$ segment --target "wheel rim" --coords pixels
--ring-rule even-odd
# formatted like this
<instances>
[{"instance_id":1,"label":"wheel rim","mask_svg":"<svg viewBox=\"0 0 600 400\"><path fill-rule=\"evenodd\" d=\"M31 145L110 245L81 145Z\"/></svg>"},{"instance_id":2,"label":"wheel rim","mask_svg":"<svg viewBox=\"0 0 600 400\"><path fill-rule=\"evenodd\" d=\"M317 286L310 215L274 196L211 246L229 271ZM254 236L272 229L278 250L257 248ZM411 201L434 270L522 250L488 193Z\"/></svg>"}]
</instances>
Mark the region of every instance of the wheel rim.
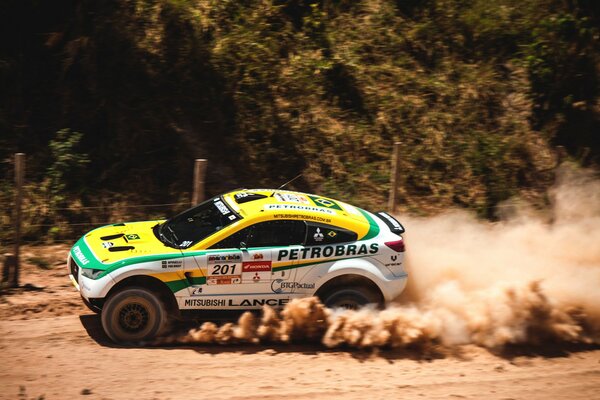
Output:
<instances>
[{"instance_id":1,"label":"wheel rim","mask_svg":"<svg viewBox=\"0 0 600 400\"><path fill-rule=\"evenodd\" d=\"M148 326L149 314L148 309L141 304L137 303L129 303L122 307L119 313L118 322L120 327L127 332L134 333L141 331Z\"/></svg>"}]
</instances>

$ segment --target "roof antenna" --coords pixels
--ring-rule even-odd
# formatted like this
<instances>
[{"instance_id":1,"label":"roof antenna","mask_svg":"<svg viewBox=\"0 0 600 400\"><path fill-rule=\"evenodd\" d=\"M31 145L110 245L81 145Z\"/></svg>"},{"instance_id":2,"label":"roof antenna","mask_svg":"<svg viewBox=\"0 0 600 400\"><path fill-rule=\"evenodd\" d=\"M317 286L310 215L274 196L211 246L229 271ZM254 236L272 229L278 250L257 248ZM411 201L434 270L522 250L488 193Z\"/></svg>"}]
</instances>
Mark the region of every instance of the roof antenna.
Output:
<instances>
[{"instance_id":1,"label":"roof antenna","mask_svg":"<svg viewBox=\"0 0 600 400\"><path fill-rule=\"evenodd\" d=\"M283 188L287 185L291 183L302 176L302 173L301 173L296 176L279 187L275 190L279 190Z\"/></svg>"}]
</instances>

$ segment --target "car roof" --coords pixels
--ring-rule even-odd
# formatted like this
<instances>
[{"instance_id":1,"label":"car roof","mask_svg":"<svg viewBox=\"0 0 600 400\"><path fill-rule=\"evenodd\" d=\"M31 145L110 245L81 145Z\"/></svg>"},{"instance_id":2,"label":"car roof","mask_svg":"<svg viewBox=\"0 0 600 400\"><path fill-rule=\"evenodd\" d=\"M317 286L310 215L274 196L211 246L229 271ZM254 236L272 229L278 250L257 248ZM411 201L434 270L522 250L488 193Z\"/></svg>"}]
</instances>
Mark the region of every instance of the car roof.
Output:
<instances>
[{"instance_id":1,"label":"car roof","mask_svg":"<svg viewBox=\"0 0 600 400\"><path fill-rule=\"evenodd\" d=\"M222 196L229 206L242 216L241 225L246 226L259 222L277 220L302 220L336 226L356 232L359 239L364 238L377 224L369 213L359 208L343 202L326 197L312 194L293 191L272 189L239 189L226 193Z\"/></svg>"}]
</instances>

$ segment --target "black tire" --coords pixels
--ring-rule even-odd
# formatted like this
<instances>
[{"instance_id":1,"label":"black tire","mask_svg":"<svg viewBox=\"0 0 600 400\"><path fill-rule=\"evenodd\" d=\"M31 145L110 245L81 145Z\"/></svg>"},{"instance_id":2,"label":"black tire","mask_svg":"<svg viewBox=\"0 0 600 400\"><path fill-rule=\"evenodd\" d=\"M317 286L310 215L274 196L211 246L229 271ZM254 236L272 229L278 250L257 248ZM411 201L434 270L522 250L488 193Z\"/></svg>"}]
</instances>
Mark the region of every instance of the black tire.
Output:
<instances>
[{"instance_id":1,"label":"black tire","mask_svg":"<svg viewBox=\"0 0 600 400\"><path fill-rule=\"evenodd\" d=\"M137 287L131 287L118 292L111 296L105 303L101 313L101 318L103 329L110 339L119 344L136 344L154 339L165 331L167 325L168 317L165 307L159 296L145 288Z\"/></svg>"},{"instance_id":2,"label":"black tire","mask_svg":"<svg viewBox=\"0 0 600 400\"><path fill-rule=\"evenodd\" d=\"M369 288L357 286L353 286L351 287L340 287L334 288L323 295L322 300L323 304L328 308L342 308L356 310L368 304L374 304L378 307L382 306L383 302L380 294Z\"/></svg>"}]
</instances>

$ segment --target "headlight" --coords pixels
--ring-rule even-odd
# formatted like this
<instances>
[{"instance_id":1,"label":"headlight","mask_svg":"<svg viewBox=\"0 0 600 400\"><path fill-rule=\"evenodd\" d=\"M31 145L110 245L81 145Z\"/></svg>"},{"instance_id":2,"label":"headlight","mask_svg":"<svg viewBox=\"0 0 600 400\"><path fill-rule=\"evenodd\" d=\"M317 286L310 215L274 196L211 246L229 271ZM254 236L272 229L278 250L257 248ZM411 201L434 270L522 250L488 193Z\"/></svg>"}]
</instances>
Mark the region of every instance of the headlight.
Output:
<instances>
[{"instance_id":1,"label":"headlight","mask_svg":"<svg viewBox=\"0 0 600 400\"><path fill-rule=\"evenodd\" d=\"M103 272L105 271L101 270L95 269L90 269L82 268L82 272L81 272L83 276L88 278L91 279L95 279Z\"/></svg>"}]
</instances>

